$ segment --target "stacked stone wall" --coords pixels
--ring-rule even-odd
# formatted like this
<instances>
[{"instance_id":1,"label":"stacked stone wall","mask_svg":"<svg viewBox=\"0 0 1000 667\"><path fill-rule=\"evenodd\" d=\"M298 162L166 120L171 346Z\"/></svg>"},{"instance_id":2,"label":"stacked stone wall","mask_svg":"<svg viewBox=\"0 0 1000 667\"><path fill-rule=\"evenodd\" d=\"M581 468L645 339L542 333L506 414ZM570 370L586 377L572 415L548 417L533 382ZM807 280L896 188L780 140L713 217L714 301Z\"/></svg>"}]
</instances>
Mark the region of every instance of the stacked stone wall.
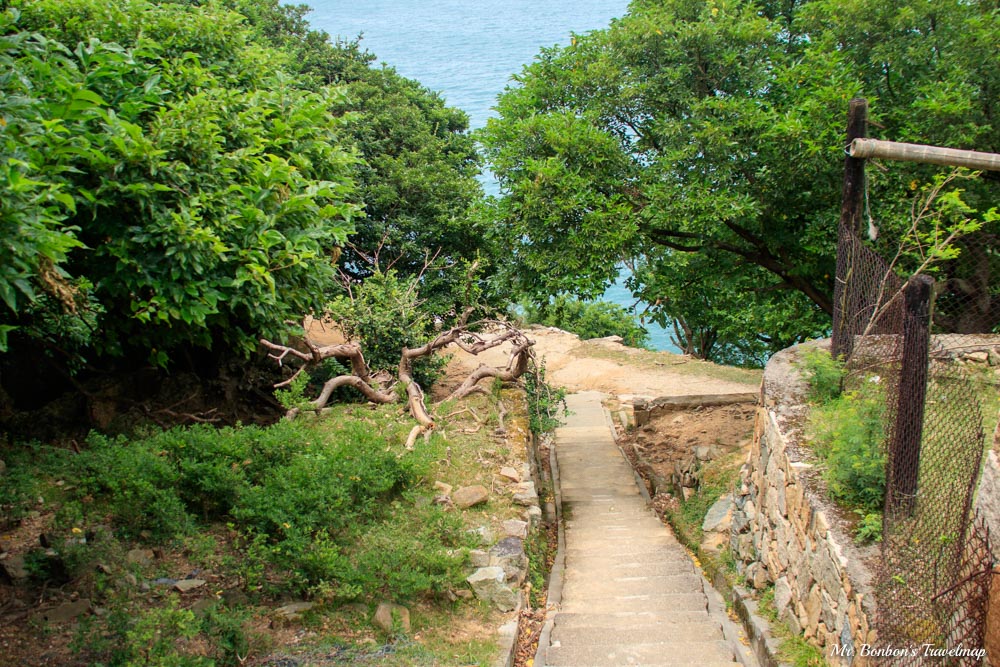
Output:
<instances>
[{"instance_id":1,"label":"stacked stone wall","mask_svg":"<svg viewBox=\"0 0 1000 667\"><path fill-rule=\"evenodd\" d=\"M816 493L819 482L813 465L803 459L796 443L803 403L793 363L798 347L777 354L766 370L749 459L743 470L741 485L734 497L731 543L740 573L758 590L774 586L774 603L779 616L791 629L822 648L831 664L866 665L863 646L875 642L873 626L874 601L867 583L871 576L849 538L831 524L831 509Z\"/></svg>"}]
</instances>

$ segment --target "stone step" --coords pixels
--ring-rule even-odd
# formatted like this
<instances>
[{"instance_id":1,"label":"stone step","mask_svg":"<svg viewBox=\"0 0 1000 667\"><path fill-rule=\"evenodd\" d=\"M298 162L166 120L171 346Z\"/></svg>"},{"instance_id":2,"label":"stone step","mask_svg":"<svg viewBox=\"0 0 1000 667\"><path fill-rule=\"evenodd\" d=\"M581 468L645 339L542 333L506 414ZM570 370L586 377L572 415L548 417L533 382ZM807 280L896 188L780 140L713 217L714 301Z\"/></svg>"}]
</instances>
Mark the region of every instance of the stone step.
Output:
<instances>
[{"instance_id":1,"label":"stone step","mask_svg":"<svg viewBox=\"0 0 1000 667\"><path fill-rule=\"evenodd\" d=\"M700 578L693 573L650 576L623 576L598 578L596 572L579 573L572 571L566 575L563 594L569 598L575 600L636 595L650 595L701 592L702 586Z\"/></svg>"},{"instance_id":2,"label":"stone step","mask_svg":"<svg viewBox=\"0 0 1000 667\"><path fill-rule=\"evenodd\" d=\"M673 538L661 538L663 539L645 540L638 542L602 543L598 541L593 541L591 546L599 549L599 554L605 557L631 556L631 555L656 553L676 547L678 542ZM575 544L566 550L567 558L595 556L595 548L587 548L582 544L578 546Z\"/></svg>"},{"instance_id":3,"label":"stone step","mask_svg":"<svg viewBox=\"0 0 1000 667\"><path fill-rule=\"evenodd\" d=\"M610 625L578 625L574 627L565 627L561 626L557 615L551 635L551 642L560 642L562 646L575 645L593 645L607 642L612 637L619 643L643 643L678 640L692 642L724 640L721 624L706 621L699 623L674 623L638 624L634 621L629 625L619 623ZM596 618L594 622L602 622Z\"/></svg>"},{"instance_id":4,"label":"stone step","mask_svg":"<svg viewBox=\"0 0 1000 667\"><path fill-rule=\"evenodd\" d=\"M556 646L554 642L546 652L546 665L582 667L590 665L610 666L644 664L649 665L698 665L721 664L731 665L735 661L733 651L724 641L677 641L679 642L619 643L590 645Z\"/></svg>"},{"instance_id":5,"label":"stone step","mask_svg":"<svg viewBox=\"0 0 1000 667\"><path fill-rule=\"evenodd\" d=\"M710 617L707 611L662 611L644 610L642 611L618 611L603 613L573 613L561 611L555 615L553 633L558 629L562 631L570 631L582 628L607 628L614 632L624 628L661 628L666 633L670 627L683 628L687 627L714 628L721 632L721 622Z\"/></svg>"},{"instance_id":6,"label":"stone step","mask_svg":"<svg viewBox=\"0 0 1000 667\"><path fill-rule=\"evenodd\" d=\"M593 597L584 599L568 596L564 596L560 610L570 613L604 613L618 611L703 611L707 610L707 600L699 587L698 592L665 594L642 594L607 597Z\"/></svg>"},{"instance_id":7,"label":"stone step","mask_svg":"<svg viewBox=\"0 0 1000 667\"><path fill-rule=\"evenodd\" d=\"M638 576L642 575L663 576L678 574L689 574L695 571L694 564L687 556L681 557L676 556L653 554L651 558L643 554L643 558L634 557L623 560L609 561L600 557L596 558L574 557L566 559L567 568L571 567L575 569L579 568L583 572L605 572L610 576Z\"/></svg>"}]
</instances>

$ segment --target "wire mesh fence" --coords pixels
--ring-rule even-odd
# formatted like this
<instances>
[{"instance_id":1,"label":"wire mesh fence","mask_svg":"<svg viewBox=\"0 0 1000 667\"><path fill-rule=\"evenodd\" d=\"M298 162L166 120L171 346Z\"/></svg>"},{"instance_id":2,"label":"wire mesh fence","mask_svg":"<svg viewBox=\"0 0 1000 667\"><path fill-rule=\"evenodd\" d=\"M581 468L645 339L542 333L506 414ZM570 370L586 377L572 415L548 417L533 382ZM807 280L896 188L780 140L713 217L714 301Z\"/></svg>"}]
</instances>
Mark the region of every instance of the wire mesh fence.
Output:
<instances>
[{"instance_id":1,"label":"wire mesh fence","mask_svg":"<svg viewBox=\"0 0 1000 667\"><path fill-rule=\"evenodd\" d=\"M990 315L992 293L1000 293L995 276L1000 276L995 236L973 239L979 250L966 254L961 265L945 266L938 281L920 275L903 282L889 263L848 227L842 226L839 236L833 350L847 360L847 386L878 381L885 404L886 492L881 560L874 577L878 609L876 629L880 645L919 649L894 656L895 664L926 664L929 651L950 651L946 664L980 664L985 635L993 561L987 530L970 516L984 449L983 403L997 393L996 376L986 364L968 364L969 358L995 355L996 336L989 333L997 324Z\"/></svg>"}]
</instances>

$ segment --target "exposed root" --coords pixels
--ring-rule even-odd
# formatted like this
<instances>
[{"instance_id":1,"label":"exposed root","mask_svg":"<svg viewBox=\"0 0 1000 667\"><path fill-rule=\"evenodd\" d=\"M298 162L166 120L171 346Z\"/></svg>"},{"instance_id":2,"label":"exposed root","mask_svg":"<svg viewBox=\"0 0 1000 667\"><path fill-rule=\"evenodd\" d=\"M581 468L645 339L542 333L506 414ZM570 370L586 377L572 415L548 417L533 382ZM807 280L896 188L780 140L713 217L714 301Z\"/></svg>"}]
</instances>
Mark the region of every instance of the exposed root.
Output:
<instances>
[{"instance_id":1,"label":"exposed root","mask_svg":"<svg viewBox=\"0 0 1000 667\"><path fill-rule=\"evenodd\" d=\"M267 356L283 367L286 361L296 360L300 365L290 377L274 385L279 388L288 386L302 373L331 357L350 362L351 374L328 379L317 398L310 402L309 410L323 410L336 388L346 386L354 388L371 402L385 404L399 401L399 394L393 389L396 381L405 388L407 408L417 423L407 439L407 449L412 448L421 432L427 438L436 426L433 416L427 407L425 393L413 377L413 363L417 359L431 355L451 345L475 355L510 341L513 346L507 366L499 368L481 365L445 400L460 399L474 393L490 393L478 383L487 377L513 383L527 370L534 342L509 323L495 320L485 320L469 325L470 308L463 313L455 326L438 334L433 340L418 348L402 348L396 378L373 378L359 344L353 343L320 346L305 338L301 341L306 350L261 339L260 344L269 351ZM295 407L286 413L286 419L294 419L301 410ZM500 427L502 432L504 410L501 403ZM483 422L476 416L479 426L476 430L482 428ZM488 334L481 331L493 330Z\"/></svg>"}]
</instances>

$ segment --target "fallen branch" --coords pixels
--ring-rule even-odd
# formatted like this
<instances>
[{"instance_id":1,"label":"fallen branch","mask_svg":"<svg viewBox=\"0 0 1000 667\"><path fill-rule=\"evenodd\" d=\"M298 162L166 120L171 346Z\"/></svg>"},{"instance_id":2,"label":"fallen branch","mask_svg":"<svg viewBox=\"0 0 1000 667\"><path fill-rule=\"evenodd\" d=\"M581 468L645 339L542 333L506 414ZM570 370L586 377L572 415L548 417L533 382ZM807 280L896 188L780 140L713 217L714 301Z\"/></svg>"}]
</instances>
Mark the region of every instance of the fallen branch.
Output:
<instances>
[{"instance_id":1,"label":"fallen branch","mask_svg":"<svg viewBox=\"0 0 1000 667\"><path fill-rule=\"evenodd\" d=\"M369 401L380 404L397 402L401 396L394 388L397 382L405 388L407 408L417 423L407 439L407 447L411 449L421 432L427 437L436 425L427 405L424 391L413 377L413 364L417 359L429 356L453 344L474 356L510 341L513 346L507 366L499 368L481 365L445 400L464 398L475 392L490 393L477 383L486 378L495 378L505 382L513 382L526 372L534 343L519 330L506 322L485 319L470 326L467 321L472 312L471 307L463 312L455 326L438 334L433 340L419 347L402 349L396 377L373 377L363 355L360 345L353 343L320 346L305 338L301 341L306 350L261 339L260 343L268 352L268 356L283 368L286 360L296 360L302 363L289 378L275 384L275 389L288 386L305 371L330 358L350 361L351 374L337 376L326 381L319 395L305 408L292 408L286 412L286 419L293 419L304 409L319 411L325 407L336 389L346 386L357 390ZM486 334L474 329L492 328L495 333Z\"/></svg>"}]
</instances>

